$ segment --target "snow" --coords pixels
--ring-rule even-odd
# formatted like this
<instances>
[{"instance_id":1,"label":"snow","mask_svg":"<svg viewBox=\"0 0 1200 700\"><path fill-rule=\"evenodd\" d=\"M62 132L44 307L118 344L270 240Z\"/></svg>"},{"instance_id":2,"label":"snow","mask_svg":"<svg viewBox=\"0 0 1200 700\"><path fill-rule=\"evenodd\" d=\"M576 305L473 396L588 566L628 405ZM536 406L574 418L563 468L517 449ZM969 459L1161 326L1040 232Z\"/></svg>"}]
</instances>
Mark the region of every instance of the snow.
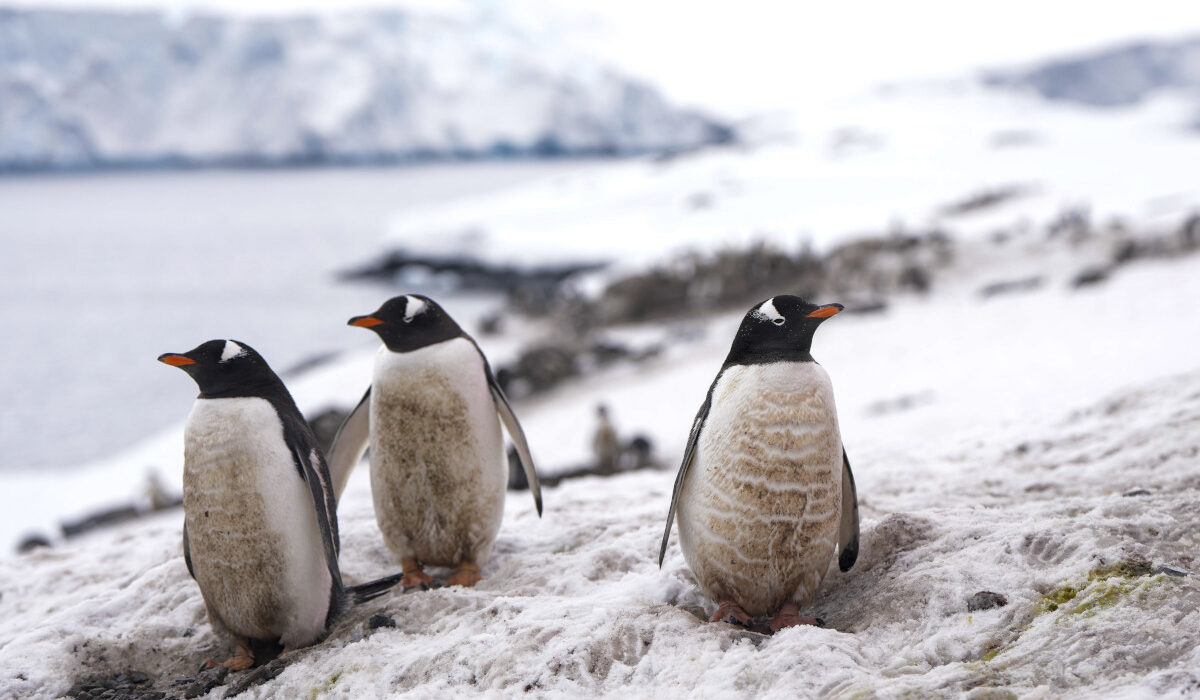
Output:
<instances>
[{"instance_id":1,"label":"snow","mask_svg":"<svg viewBox=\"0 0 1200 700\"><path fill-rule=\"evenodd\" d=\"M448 255L465 252L482 261L527 267L559 262L617 261L613 274L658 263L671 255L767 241L790 251L806 243L822 250L859 235L895 227L942 227L964 236L984 236L1004 227L1041 227L1070 207L1089 206L1094 221L1155 225L1172 224L1200 205L1191 162L1200 156L1200 141L1180 127L1192 117L1192 102L1167 95L1130 108L1106 111L1046 102L1029 95L986 89L970 82L940 81L867 94L805 113L792 132L758 134L749 128L749 144L737 149L715 149L665 162L626 162L573 173L467 201L405 209L395 215L390 228L391 244L413 254ZM943 211L948 204L987 190L1020 187L1020 196L981 212L954 216ZM1023 146L997 146L1000 135L1025 134L1033 141Z\"/></svg>"},{"instance_id":2,"label":"snow","mask_svg":"<svg viewBox=\"0 0 1200 700\"><path fill-rule=\"evenodd\" d=\"M689 149L725 138L726 129L703 115L667 104L653 87L626 77L559 41L549 45L499 14L446 14L413 8L336 14L257 17L192 14L176 17L160 11L5 10L0 22L0 169L81 168L118 165L353 163L440 158L643 153Z\"/></svg>"},{"instance_id":3,"label":"snow","mask_svg":"<svg viewBox=\"0 0 1200 700\"><path fill-rule=\"evenodd\" d=\"M739 314L714 317L701 340L671 348L656 364L607 371L516 407L541 465L574 462L586 454L593 404L604 400L625 431L635 426L651 432L669 469L567 482L546 492L546 516L539 521L526 493L510 494L499 540L480 587L387 595L347 614L323 643L297 652L286 671L246 697L329 695L346 697L475 690L509 693L646 695L811 694L836 696L1013 692L1024 697L1141 697L1200 688L1200 585L1195 577L1149 576L1088 582L1088 573L1134 557L1195 571L1195 519L1200 510L1195 461L1200 451L1200 364L1193 351L1200 322L1200 258L1124 266L1107 284L1071 292L1058 279L1033 292L980 301L974 291L987 270L967 269L930 297L902 299L882 316L839 315L822 326L812 350L833 379L844 439L857 477L863 518L863 551L850 573L831 572L809 612L826 619L827 629L792 629L768 639L700 620L714 608L700 593L673 539L661 571L654 564L677 461L693 414L728 348ZM0 695L53 698L78 678L137 668L166 683L191 672L203 657L228 652L207 626L199 593L182 564L179 513L175 511L25 555L1 559ZM375 525L365 468L352 478L340 509L345 577L357 583L394 570ZM368 355L333 364L291 383L301 408L355 401L370 372ZM83 472L77 487L96 497L142 464L130 457L112 462L106 483ZM981 589L1006 595L1008 606L968 613L965 600ZM1043 597L1068 584L1081 590L1076 600L1047 612ZM181 456L175 436L166 435L141 453ZM393 616L399 627L366 632L363 621L377 611ZM879 411L878 402L913 395L926 397L907 410ZM1059 266L1051 255L1037 265Z\"/></svg>"}]
</instances>

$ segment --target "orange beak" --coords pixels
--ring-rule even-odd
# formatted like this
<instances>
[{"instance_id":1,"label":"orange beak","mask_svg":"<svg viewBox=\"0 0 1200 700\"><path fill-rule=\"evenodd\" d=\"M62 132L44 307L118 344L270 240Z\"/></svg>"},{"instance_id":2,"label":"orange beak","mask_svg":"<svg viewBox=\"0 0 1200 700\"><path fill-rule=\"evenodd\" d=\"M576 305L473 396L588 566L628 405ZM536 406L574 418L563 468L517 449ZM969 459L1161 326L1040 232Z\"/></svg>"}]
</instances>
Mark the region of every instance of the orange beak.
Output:
<instances>
[{"instance_id":1,"label":"orange beak","mask_svg":"<svg viewBox=\"0 0 1200 700\"><path fill-rule=\"evenodd\" d=\"M362 316L353 318L349 321L349 325L366 328L370 328L385 323L381 320L372 316Z\"/></svg>"},{"instance_id":2,"label":"orange beak","mask_svg":"<svg viewBox=\"0 0 1200 700\"><path fill-rule=\"evenodd\" d=\"M171 366L182 366L196 364L195 360L184 355L172 354L168 353L160 356L157 360Z\"/></svg>"},{"instance_id":3,"label":"orange beak","mask_svg":"<svg viewBox=\"0 0 1200 700\"><path fill-rule=\"evenodd\" d=\"M827 318L837 314L844 308L839 304L834 304L821 307L813 311L806 315L807 318Z\"/></svg>"}]
</instances>

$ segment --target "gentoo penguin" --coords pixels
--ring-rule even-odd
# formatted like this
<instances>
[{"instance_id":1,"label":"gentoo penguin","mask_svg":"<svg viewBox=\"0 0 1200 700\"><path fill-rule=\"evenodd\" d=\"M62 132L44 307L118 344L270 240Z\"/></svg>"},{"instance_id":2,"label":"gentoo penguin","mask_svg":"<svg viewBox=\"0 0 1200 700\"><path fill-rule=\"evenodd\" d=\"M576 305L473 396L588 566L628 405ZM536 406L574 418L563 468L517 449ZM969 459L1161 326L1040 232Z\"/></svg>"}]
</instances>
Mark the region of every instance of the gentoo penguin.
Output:
<instances>
[{"instance_id":1,"label":"gentoo penguin","mask_svg":"<svg viewBox=\"0 0 1200 700\"><path fill-rule=\"evenodd\" d=\"M426 587L433 581L423 570L424 565L455 568L446 584L472 586L480 579L479 568L489 553L500 526L509 471L500 425L502 421L516 447L540 517L542 506L539 482L524 434L488 363L475 341L431 298L413 294L390 299L371 315L353 317L348 324L373 330L384 342L377 355L372 385L338 432L330 453L335 493L340 494L351 472L369 443L371 485L377 521L390 551L403 567L405 587Z\"/></svg>"},{"instance_id":2,"label":"gentoo penguin","mask_svg":"<svg viewBox=\"0 0 1200 700\"><path fill-rule=\"evenodd\" d=\"M597 473L604 474L612 474L617 471L621 448L615 427L612 422L606 405L600 404L596 407L597 425L592 437L592 447Z\"/></svg>"},{"instance_id":3,"label":"gentoo penguin","mask_svg":"<svg viewBox=\"0 0 1200 700\"><path fill-rule=\"evenodd\" d=\"M799 616L799 609L812 600L837 549L840 569L847 572L858 558L859 522L855 484L840 435L830 379L809 353L816 327L843 309L841 304L817 306L795 296L781 294L757 305L745 315L727 356L695 418L675 486L659 556L661 567L676 512L683 555L704 592L719 605L712 619L747 624L750 617L773 615L772 630L799 624L815 624L815 618Z\"/></svg>"},{"instance_id":4,"label":"gentoo penguin","mask_svg":"<svg viewBox=\"0 0 1200 700\"><path fill-rule=\"evenodd\" d=\"M198 583L214 631L237 641L237 653L222 664L236 671L253 665L252 641L282 645L285 651L317 642L348 603L369 600L400 580L395 576L354 587L344 588L337 563L339 540L334 497L328 469L312 433L281 380L251 346L232 340L211 340L186 353L163 353L158 361L184 370L201 390L186 423L183 486L184 511L183 550L188 571Z\"/></svg>"}]
</instances>

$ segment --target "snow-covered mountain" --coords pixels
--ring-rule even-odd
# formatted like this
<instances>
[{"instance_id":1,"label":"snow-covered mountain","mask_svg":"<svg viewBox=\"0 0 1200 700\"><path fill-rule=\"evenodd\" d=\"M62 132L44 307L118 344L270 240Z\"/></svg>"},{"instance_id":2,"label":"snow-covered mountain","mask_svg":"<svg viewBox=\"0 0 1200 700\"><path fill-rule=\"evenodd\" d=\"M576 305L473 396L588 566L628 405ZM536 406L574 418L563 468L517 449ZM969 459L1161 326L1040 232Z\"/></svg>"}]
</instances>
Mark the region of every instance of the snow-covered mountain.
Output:
<instances>
[{"instance_id":1,"label":"snow-covered mountain","mask_svg":"<svg viewBox=\"0 0 1200 700\"><path fill-rule=\"evenodd\" d=\"M1070 101L1098 107L1115 107L1135 104L1152 95L1164 91L1177 91L1200 99L1200 36L1176 41L1128 43L1075 56L1052 59L1024 69L995 71L984 78L991 85L1028 88L1047 99Z\"/></svg>"},{"instance_id":2,"label":"snow-covered mountain","mask_svg":"<svg viewBox=\"0 0 1200 700\"><path fill-rule=\"evenodd\" d=\"M730 139L730 129L704 116L668 105L656 89L621 75L594 61L546 44L493 14L478 19L400 10L336 15L249 18L150 12L85 12L0 9L0 168L14 169L133 164L363 162L435 157L628 153L679 150Z\"/></svg>"}]
</instances>

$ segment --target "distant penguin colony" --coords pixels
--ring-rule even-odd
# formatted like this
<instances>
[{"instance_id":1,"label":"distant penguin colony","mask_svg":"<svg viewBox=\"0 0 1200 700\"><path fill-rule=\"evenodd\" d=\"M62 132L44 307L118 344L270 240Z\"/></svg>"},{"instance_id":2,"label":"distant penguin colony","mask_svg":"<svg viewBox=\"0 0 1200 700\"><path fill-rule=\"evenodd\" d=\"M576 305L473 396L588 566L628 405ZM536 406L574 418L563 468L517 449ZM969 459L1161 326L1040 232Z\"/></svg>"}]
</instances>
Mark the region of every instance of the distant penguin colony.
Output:
<instances>
[{"instance_id":1,"label":"distant penguin colony","mask_svg":"<svg viewBox=\"0 0 1200 700\"><path fill-rule=\"evenodd\" d=\"M431 298L413 293L388 300L372 314L351 318L348 324L373 331L381 340L370 387L339 429L327 460L282 380L250 345L234 340L211 340L188 352L161 354L159 361L185 371L201 389L185 427L183 552L187 569L198 584L213 630L236 645L235 653L221 664L237 671L256 664L256 650L287 651L319 642L348 607L376 597L398 584L408 590L436 585L424 567L450 568L446 585L475 586L500 529L509 471L502 430L508 432L540 517L542 505L538 476L522 429L478 344ZM771 629L817 622L799 614L815 594L836 551L840 568L846 572L857 558L859 521L854 481L842 442L829 377L810 355L813 332L842 305L818 306L785 294L762 302L747 314L695 420L676 481L658 559L661 566L677 515L683 554L701 588L718 606L711 619L747 625L753 617L772 616ZM359 586L344 586L340 570L337 505L351 473L369 446L371 495L382 539L403 571Z\"/></svg>"}]
</instances>

